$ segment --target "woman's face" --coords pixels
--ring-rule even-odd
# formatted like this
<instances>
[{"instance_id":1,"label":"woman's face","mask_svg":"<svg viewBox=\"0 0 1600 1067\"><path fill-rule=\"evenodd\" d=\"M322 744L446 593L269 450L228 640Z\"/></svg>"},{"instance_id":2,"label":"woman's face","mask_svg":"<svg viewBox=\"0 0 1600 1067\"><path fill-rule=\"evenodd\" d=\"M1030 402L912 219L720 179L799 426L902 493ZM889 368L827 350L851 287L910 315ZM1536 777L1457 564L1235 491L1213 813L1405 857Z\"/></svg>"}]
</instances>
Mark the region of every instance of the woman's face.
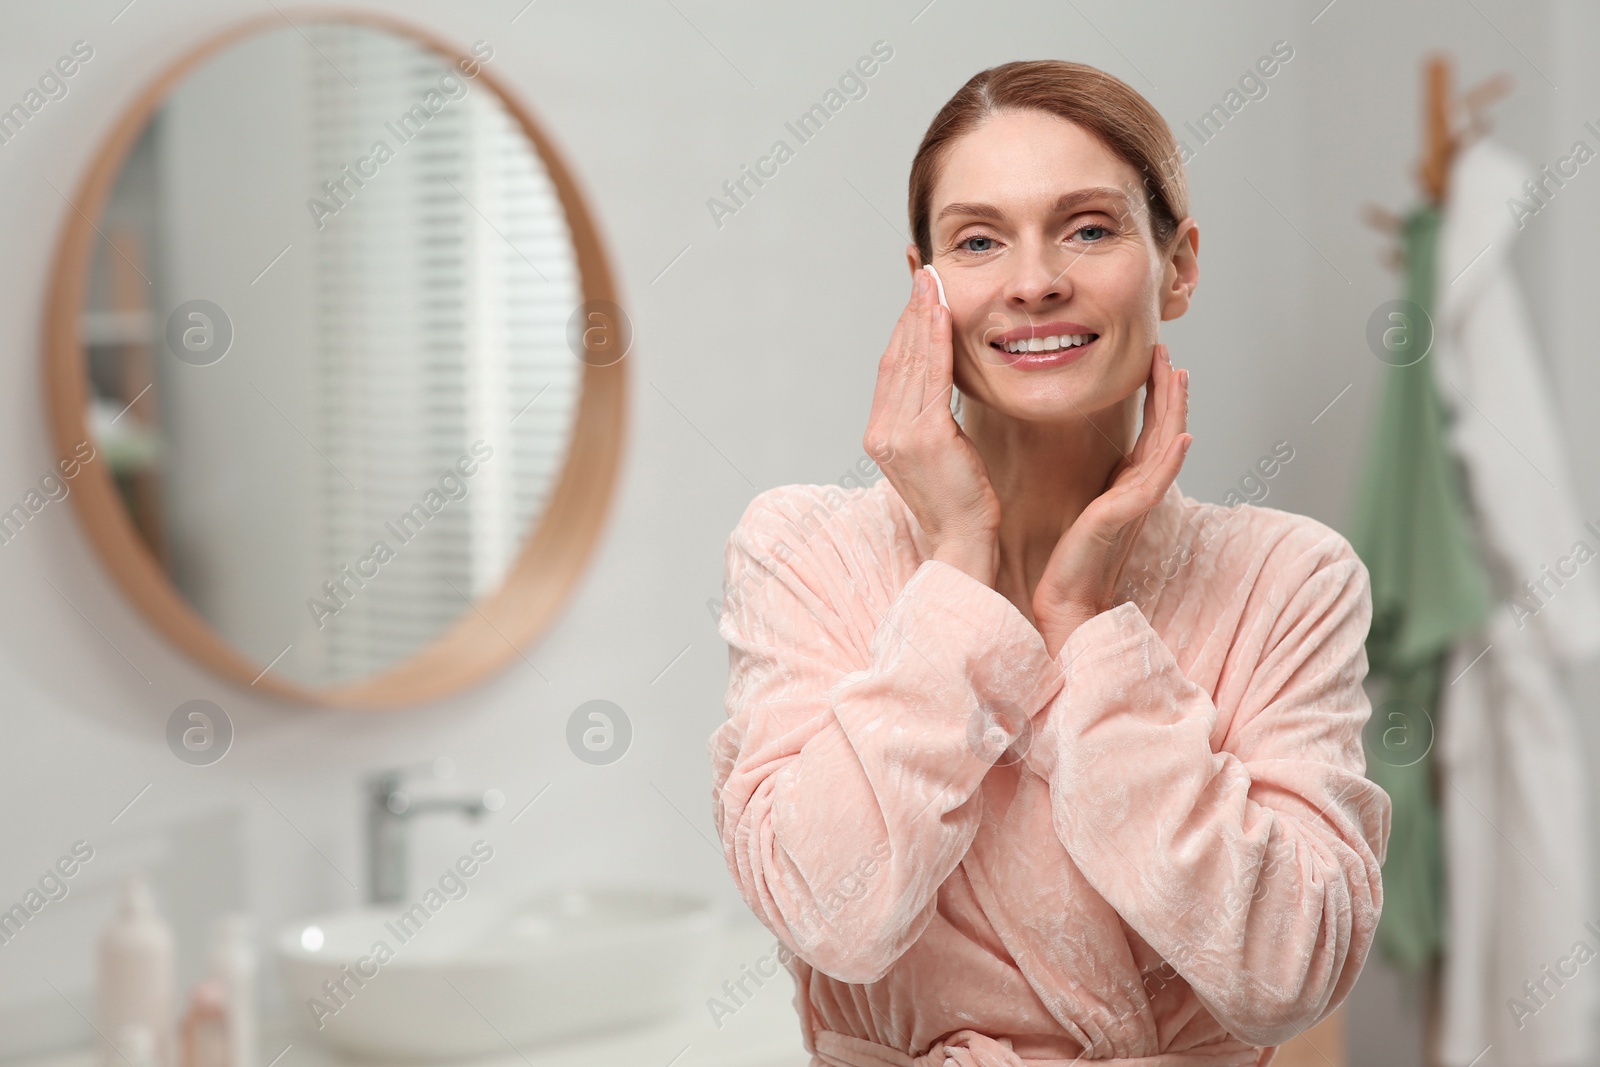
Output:
<instances>
[{"instance_id":1,"label":"woman's face","mask_svg":"<svg viewBox=\"0 0 1600 1067\"><path fill-rule=\"evenodd\" d=\"M963 393L1007 414L1030 421L1058 421L1104 409L1132 395L1148 379L1160 321L1183 314L1197 278L1198 232L1187 218L1167 250L1155 243L1139 173L1083 128L1044 111L1001 111L950 145L930 199L932 263L939 272L952 316L954 380Z\"/></svg>"}]
</instances>

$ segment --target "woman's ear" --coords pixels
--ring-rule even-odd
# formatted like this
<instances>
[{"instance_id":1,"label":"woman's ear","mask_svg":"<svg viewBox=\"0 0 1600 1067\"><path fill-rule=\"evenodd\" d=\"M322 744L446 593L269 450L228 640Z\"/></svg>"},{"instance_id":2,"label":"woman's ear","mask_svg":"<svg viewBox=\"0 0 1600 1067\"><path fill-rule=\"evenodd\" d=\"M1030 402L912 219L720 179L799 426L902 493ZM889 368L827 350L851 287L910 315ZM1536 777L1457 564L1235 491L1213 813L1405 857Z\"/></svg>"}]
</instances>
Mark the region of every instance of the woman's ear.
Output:
<instances>
[{"instance_id":1,"label":"woman's ear","mask_svg":"<svg viewBox=\"0 0 1600 1067\"><path fill-rule=\"evenodd\" d=\"M916 273L922 266L921 254L915 243L911 243L906 246L906 256L913 281L915 280Z\"/></svg>"},{"instance_id":2,"label":"woman's ear","mask_svg":"<svg viewBox=\"0 0 1600 1067\"><path fill-rule=\"evenodd\" d=\"M1161 294L1161 320L1166 321L1178 318L1187 311L1194 290L1198 282L1198 253L1199 237L1197 223L1190 217L1182 220L1171 244L1167 261L1164 266Z\"/></svg>"}]
</instances>

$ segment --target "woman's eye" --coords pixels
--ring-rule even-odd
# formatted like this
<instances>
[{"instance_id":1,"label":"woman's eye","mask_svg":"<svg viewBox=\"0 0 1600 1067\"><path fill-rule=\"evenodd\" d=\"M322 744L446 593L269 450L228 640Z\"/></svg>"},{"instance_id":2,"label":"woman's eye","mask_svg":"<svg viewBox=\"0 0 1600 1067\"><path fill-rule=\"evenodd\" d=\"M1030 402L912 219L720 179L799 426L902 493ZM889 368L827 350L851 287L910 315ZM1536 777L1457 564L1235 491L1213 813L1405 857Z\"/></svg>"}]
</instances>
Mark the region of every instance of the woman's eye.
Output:
<instances>
[{"instance_id":1,"label":"woman's eye","mask_svg":"<svg viewBox=\"0 0 1600 1067\"><path fill-rule=\"evenodd\" d=\"M959 246L969 251L978 252L982 252L991 250L993 241L992 237L978 235L967 238L960 242ZM983 243L981 247L973 247L973 242Z\"/></svg>"},{"instance_id":2,"label":"woman's eye","mask_svg":"<svg viewBox=\"0 0 1600 1067\"><path fill-rule=\"evenodd\" d=\"M1077 232L1077 235L1082 236L1091 243L1101 240L1110 233L1109 228L1098 225L1089 225L1080 228Z\"/></svg>"}]
</instances>

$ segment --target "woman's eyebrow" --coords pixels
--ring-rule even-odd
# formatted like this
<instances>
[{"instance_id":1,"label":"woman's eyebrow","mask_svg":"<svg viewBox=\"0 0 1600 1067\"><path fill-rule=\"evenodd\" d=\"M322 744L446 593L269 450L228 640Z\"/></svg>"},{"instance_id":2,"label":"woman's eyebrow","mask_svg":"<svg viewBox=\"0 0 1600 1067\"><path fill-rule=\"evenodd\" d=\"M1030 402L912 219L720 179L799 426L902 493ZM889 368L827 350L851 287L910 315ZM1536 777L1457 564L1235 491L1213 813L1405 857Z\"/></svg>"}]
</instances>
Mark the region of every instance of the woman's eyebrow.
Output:
<instances>
[{"instance_id":1,"label":"woman's eyebrow","mask_svg":"<svg viewBox=\"0 0 1600 1067\"><path fill-rule=\"evenodd\" d=\"M1104 198L1118 201L1125 212L1131 207L1129 199L1123 190L1113 187L1090 187L1063 194L1051 208L1053 214L1066 213L1087 202ZM944 207L935 219L936 223L952 215L956 215L1000 221L1004 216L1000 209L988 204L973 202L956 202Z\"/></svg>"}]
</instances>

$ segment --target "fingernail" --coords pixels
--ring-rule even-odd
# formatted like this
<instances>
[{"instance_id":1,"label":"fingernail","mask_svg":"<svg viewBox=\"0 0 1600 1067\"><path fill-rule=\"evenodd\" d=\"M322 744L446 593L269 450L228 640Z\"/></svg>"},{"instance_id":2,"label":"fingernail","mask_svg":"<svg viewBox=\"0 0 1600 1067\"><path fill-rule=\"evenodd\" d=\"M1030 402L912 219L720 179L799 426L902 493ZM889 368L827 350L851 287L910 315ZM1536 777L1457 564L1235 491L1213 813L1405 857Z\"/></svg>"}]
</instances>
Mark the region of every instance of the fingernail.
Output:
<instances>
[{"instance_id":1,"label":"fingernail","mask_svg":"<svg viewBox=\"0 0 1600 1067\"><path fill-rule=\"evenodd\" d=\"M1183 455L1186 455L1190 448L1193 442L1192 436L1191 438L1183 443L1181 451Z\"/></svg>"},{"instance_id":2,"label":"fingernail","mask_svg":"<svg viewBox=\"0 0 1600 1067\"><path fill-rule=\"evenodd\" d=\"M920 295L924 291L927 278L926 271L918 270L914 282L914 294Z\"/></svg>"},{"instance_id":3,"label":"fingernail","mask_svg":"<svg viewBox=\"0 0 1600 1067\"><path fill-rule=\"evenodd\" d=\"M1189 374L1187 368L1179 373L1180 374L1183 387L1187 392L1189 385Z\"/></svg>"}]
</instances>

